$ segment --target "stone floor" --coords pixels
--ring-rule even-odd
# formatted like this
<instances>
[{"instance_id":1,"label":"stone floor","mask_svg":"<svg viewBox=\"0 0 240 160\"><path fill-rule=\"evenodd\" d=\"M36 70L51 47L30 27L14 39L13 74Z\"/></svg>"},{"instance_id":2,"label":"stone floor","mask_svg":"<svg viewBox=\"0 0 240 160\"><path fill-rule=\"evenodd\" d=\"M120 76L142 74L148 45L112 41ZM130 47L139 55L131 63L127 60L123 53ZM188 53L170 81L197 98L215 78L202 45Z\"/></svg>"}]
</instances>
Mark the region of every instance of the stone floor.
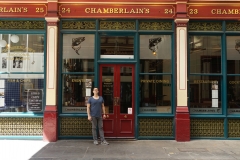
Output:
<instances>
[{"instance_id":1,"label":"stone floor","mask_svg":"<svg viewBox=\"0 0 240 160\"><path fill-rule=\"evenodd\" d=\"M50 143L39 140L0 140L0 160L174 160L178 159L185 160L240 160L240 140L192 140L189 142L177 142L174 140L134 140L130 141L118 140L107 140L111 144L107 146L101 145L94 145L91 140L60 140Z\"/></svg>"}]
</instances>

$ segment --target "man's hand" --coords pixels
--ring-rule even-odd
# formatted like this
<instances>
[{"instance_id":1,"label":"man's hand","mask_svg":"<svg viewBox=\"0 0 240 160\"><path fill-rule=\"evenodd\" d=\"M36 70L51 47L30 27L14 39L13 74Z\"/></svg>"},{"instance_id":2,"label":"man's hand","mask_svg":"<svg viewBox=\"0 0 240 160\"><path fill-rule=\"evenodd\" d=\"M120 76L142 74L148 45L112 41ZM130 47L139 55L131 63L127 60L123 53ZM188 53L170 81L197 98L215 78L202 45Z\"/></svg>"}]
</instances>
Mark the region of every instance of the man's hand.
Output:
<instances>
[{"instance_id":1,"label":"man's hand","mask_svg":"<svg viewBox=\"0 0 240 160\"><path fill-rule=\"evenodd\" d=\"M90 116L88 116L88 120L91 121L92 121L92 117Z\"/></svg>"},{"instance_id":2,"label":"man's hand","mask_svg":"<svg viewBox=\"0 0 240 160\"><path fill-rule=\"evenodd\" d=\"M103 118L104 119L106 119L106 115L104 113Z\"/></svg>"}]
</instances>

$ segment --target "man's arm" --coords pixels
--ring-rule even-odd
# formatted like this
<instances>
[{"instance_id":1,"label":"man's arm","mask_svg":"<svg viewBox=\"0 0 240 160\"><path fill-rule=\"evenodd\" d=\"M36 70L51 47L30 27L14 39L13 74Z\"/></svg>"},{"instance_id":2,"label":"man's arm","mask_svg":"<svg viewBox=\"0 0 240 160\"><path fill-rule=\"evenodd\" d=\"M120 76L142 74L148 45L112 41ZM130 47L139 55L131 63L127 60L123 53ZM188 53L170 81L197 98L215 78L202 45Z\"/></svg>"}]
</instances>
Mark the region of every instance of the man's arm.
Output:
<instances>
[{"instance_id":1,"label":"man's arm","mask_svg":"<svg viewBox=\"0 0 240 160\"><path fill-rule=\"evenodd\" d=\"M103 117L105 120L106 116L106 115L104 103L102 103L102 107Z\"/></svg>"},{"instance_id":2,"label":"man's arm","mask_svg":"<svg viewBox=\"0 0 240 160\"><path fill-rule=\"evenodd\" d=\"M87 108L88 120L91 121L92 119L90 113L90 103L87 103Z\"/></svg>"}]
</instances>

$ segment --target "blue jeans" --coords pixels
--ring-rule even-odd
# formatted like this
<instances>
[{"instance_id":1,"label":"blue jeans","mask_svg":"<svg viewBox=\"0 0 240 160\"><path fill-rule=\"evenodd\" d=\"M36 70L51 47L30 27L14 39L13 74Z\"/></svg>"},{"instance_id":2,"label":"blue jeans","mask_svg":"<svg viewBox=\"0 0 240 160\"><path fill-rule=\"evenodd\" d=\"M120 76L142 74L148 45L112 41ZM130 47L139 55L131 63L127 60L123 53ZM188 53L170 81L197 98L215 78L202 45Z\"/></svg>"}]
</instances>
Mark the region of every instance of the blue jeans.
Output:
<instances>
[{"instance_id":1,"label":"blue jeans","mask_svg":"<svg viewBox=\"0 0 240 160\"><path fill-rule=\"evenodd\" d=\"M92 124L92 128L93 140L97 140L97 134L96 130L97 132L97 126L99 131L101 141L105 140L104 139L103 123L102 117L92 117L92 122L91 120Z\"/></svg>"}]
</instances>

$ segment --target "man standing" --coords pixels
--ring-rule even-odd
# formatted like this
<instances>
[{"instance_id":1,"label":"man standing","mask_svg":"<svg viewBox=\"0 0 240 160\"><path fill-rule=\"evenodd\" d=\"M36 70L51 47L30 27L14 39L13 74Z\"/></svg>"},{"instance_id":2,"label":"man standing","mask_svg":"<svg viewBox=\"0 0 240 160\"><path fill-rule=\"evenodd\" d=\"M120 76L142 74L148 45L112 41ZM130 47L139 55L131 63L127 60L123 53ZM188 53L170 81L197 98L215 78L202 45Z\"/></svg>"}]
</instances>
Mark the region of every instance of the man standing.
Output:
<instances>
[{"instance_id":1,"label":"man standing","mask_svg":"<svg viewBox=\"0 0 240 160\"><path fill-rule=\"evenodd\" d=\"M98 145L97 135L96 128L98 126L101 142L102 145L109 145L109 143L105 140L104 135L103 127L102 110L103 112L103 116L104 120L106 118L105 111L104 101L102 97L97 94L99 93L98 88L94 88L93 91L94 96L90 97L87 103L87 108L88 120L91 121L92 125L92 130L93 138L94 142L92 142L96 145Z\"/></svg>"}]
</instances>

